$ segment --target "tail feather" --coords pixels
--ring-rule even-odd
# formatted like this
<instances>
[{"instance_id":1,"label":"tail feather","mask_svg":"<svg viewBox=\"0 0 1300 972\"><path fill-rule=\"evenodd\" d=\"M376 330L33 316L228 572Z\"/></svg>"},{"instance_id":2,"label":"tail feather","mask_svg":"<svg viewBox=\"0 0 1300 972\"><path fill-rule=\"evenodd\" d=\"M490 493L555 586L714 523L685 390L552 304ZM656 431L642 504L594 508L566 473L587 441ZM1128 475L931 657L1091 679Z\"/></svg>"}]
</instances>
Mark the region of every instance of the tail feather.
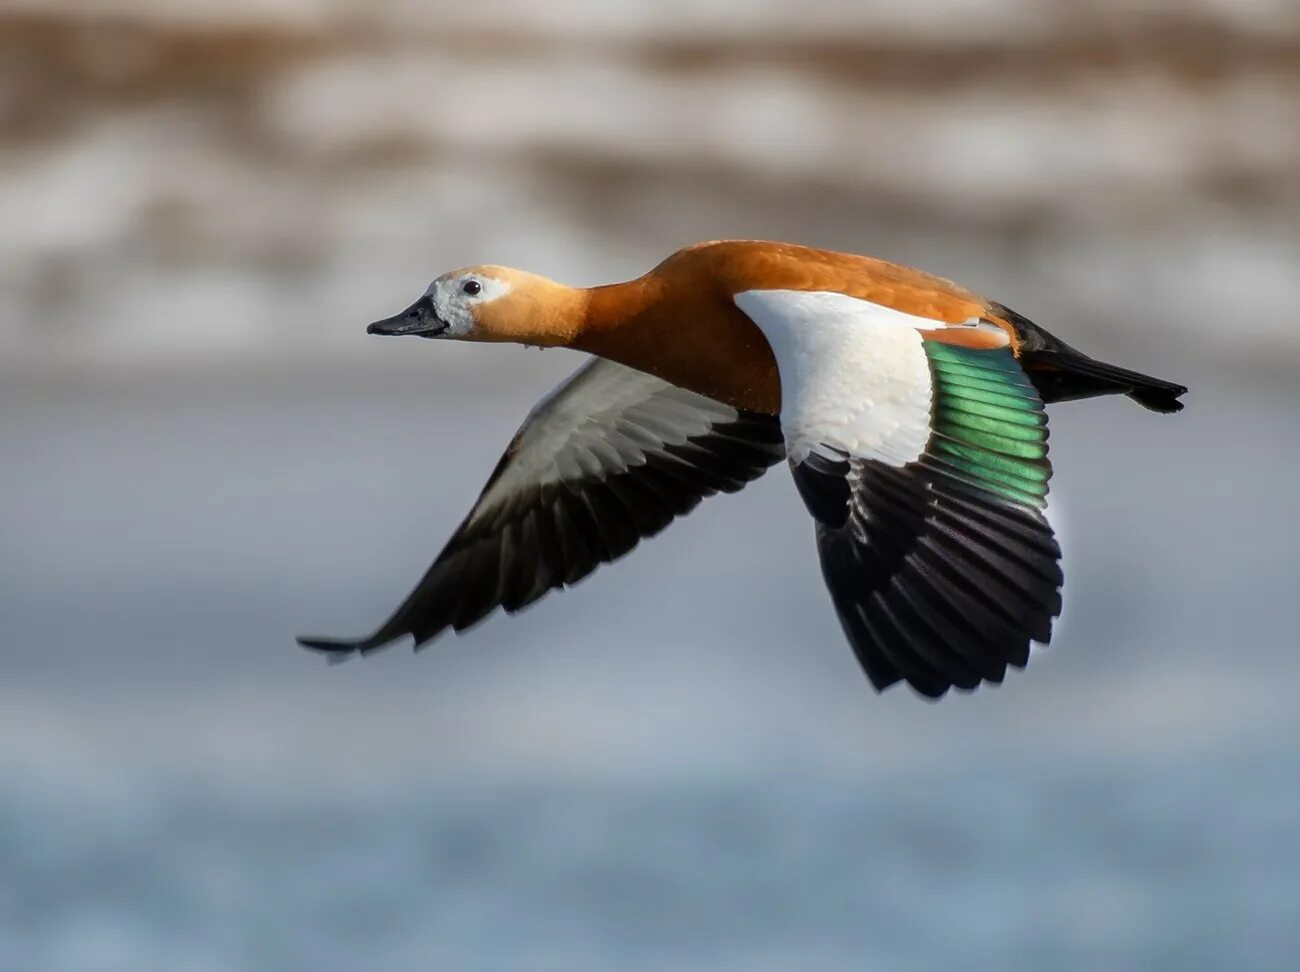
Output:
<instances>
[{"instance_id":1,"label":"tail feather","mask_svg":"<svg viewBox=\"0 0 1300 972\"><path fill-rule=\"evenodd\" d=\"M1163 413L1176 413L1185 406L1178 399L1188 391L1187 387L1093 359L1081 354L1040 351L1026 355L1026 369L1045 402L1064 401L1108 394L1123 394L1150 410Z\"/></svg>"},{"instance_id":2,"label":"tail feather","mask_svg":"<svg viewBox=\"0 0 1300 972\"><path fill-rule=\"evenodd\" d=\"M992 309L997 316L1012 325L1020 339L1020 355L1026 371L1045 403L1087 398L1110 394L1123 394L1150 410L1163 413L1179 412L1184 406L1178 399L1188 391L1185 386L1102 362L1083 354L1023 316L1000 304L992 304Z\"/></svg>"}]
</instances>

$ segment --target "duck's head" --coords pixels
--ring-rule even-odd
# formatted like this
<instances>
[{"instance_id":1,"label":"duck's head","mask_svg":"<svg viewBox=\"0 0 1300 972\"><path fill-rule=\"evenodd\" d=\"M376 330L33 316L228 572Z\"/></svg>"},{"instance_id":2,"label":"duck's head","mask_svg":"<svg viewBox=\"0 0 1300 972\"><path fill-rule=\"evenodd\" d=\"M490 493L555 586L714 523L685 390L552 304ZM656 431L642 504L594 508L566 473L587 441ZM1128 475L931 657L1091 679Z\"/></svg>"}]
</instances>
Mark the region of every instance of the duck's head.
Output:
<instances>
[{"instance_id":1,"label":"duck's head","mask_svg":"<svg viewBox=\"0 0 1300 972\"><path fill-rule=\"evenodd\" d=\"M584 304L583 292L533 274L511 268L487 265L462 268L438 276L416 302L398 315L369 324L367 334L407 335L458 340L510 342L539 345L563 344L576 332Z\"/></svg>"}]
</instances>

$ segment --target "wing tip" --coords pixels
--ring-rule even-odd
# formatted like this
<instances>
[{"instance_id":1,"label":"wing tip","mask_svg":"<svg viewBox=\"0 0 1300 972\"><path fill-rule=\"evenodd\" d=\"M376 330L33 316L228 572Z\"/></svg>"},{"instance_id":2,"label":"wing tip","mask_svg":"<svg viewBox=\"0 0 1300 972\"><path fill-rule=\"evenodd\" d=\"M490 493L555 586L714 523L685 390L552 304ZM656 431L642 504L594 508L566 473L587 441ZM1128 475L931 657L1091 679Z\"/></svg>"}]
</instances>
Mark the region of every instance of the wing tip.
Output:
<instances>
[{"instance_id":1,"label":"wing tip","mask_svg":"<svg viewBox=\"0 0 1300 972\"><path fill-rule=\"evenodd\" d=\"M329 656L333 660L339 660L344 656L360 651L363 642L350 640L311 635L300 635L295 638L297 645L303 648Z\"/></svg>"},{"instance_id":2,"label":"wing tip","mask_svg":"<svg viewBox=\"0 0 1300 972\"><path fill-rule=\"evenodd\" d=\"M300 647L326 655L332 661L340 661L353 654L365 655L386 645L389 641L380 641L373 637L361 639L348 639L311 635L313 636L297 636L295 640Z\"/></svg>"},{"instance_id":3,"label":"wing tip","mask_svg":"<svg viewBox=\"0 0 1300 972\"><path fill-rule=\"evenodd\" d=\"M1040 650L1049 647L1049 639L1032 635L1028 638L1024 657L1005 658L1002 670L995 676L983 675L974 684L966 685L944 680L948 684L918 682L899 673L879 679L868 671L868 677L877 694L883 694L896 686L907 686L914 696L930 703L937 702L950 695L968 696L989 691L1001 687L1011 671L1024 672L1030 660Z\"/></svg>"}]
</instances>

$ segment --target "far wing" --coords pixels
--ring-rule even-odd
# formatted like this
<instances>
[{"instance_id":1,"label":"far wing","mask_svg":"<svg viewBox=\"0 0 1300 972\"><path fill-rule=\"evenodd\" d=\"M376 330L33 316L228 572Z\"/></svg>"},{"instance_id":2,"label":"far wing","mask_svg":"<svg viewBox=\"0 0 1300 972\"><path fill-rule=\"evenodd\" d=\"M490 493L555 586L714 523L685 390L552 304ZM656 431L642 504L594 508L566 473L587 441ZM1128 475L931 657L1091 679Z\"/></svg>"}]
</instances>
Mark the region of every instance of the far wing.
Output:
<instances>
[{"instance_id":1,"label":"far wing","mask_svg":"<svg viewBox=\"0 0 1300 972\"><path fill-rule=\"evenodd\" d=\"M575 583L601 564L618 558L714 493L738 491L785 455L777 417L741 411L618 364L597 358L575 373L534 409L509 445L475 505L415 589L387 622L370 636L354 640L299 638L300 645L326 652L369 652L410 634L418 647L448 628L463 631L499 607L514 613L550 590Z\"/></svg>"}]
</instances>

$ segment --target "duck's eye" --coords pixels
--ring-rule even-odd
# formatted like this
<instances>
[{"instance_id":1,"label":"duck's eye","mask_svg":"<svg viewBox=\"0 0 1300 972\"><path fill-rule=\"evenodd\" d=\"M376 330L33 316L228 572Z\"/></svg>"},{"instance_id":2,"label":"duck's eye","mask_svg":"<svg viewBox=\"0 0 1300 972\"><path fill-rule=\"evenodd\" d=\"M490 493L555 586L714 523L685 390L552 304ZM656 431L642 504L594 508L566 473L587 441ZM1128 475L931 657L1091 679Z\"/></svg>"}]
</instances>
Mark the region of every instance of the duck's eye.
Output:
<instances>
[{"instance_id":1,"label":"duck's eye","mask_svg":"<svg viewBox=\"0 0 1300 972\"><path fill-rule=\"evenodd\" d=\"M463 293L469 296L476 296L481 293L482 285L476 280L471 279L464 282L461 289Z\"/></svg>"}]
</instances>

